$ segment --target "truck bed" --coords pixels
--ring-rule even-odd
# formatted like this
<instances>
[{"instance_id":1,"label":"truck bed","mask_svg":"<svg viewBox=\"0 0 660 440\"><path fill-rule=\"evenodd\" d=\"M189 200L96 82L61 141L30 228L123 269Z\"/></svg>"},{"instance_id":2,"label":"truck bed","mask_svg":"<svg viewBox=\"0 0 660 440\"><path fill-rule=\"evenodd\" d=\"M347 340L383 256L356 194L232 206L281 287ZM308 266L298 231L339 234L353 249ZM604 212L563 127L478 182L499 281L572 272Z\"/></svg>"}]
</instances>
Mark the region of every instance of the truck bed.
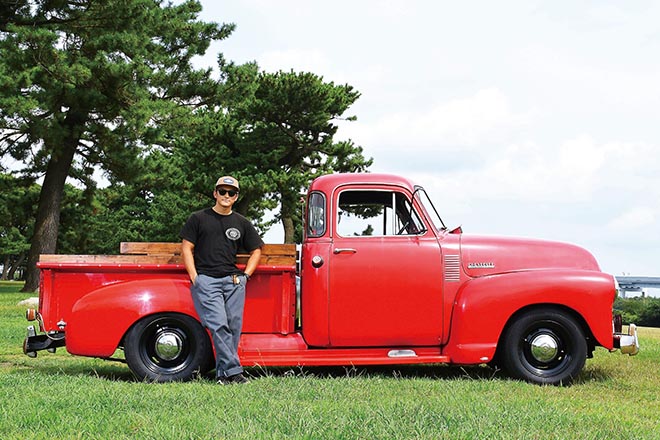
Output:
<instances>
[{"instance_id":1,"label":"truck bed","mask_svg":"<svg viewBox=\"0 0 660 440\"><path fill-rule=\"evenodd\" d=\"M172 307L174 311L188 310L193 314L189 290L190 283L180 255L181 243L121 243L121 255L62 255L48 254L42 255L38 264L42 272L40 292L40 307L45 331L58 331L62 322L67 323L67 329L81 325L93 325L103 319L103 309L98 309L84 314L80 313L89 298L95 297L95 303L109 305L114 301L134 301L130 298L151 296L149 308L160 302L164 308ZM295 282L296 266L296 245L268 244L262 248L261 261L247 287L244 326L244 333L264 333L287 334L295 332L296 294ZM238 260L239 269L247 262L248 255L240 254ZM153 313L164 311L154 307Z\"/></svg>"}]
</instances>

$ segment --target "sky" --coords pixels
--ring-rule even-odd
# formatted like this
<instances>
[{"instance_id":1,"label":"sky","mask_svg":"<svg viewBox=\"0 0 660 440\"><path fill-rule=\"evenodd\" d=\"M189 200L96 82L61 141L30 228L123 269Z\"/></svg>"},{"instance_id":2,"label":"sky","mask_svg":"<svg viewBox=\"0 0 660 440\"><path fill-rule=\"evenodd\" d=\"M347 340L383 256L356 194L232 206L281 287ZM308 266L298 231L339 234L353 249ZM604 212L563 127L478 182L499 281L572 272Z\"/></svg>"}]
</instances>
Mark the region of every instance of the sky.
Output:
<instances>
[{"instance_id":1,"label":"sky","mask_svg":"<svg viewBox=\"0 0 660 440\"><path fill-rule=\"evenodd\" d=\"M200 63L213 66L218 53L237 63L256 61L263 71L314 72L328 82L351 85L362 94L344 116L357 116L357 121L341 121L336 140L350 139L375 161L370 171L404 175L426 188L448 227L462 225L464 233L530 237L574 243L592 251L603 271L616 275L660 276L660 26L660 3L652 1L504 1L339 0L331 1L301 0L202 0L202 20L237 24L230 38L214 44ZM275 243L282 235L277 226L265 236Z\"/></svg>"}]
</instances>

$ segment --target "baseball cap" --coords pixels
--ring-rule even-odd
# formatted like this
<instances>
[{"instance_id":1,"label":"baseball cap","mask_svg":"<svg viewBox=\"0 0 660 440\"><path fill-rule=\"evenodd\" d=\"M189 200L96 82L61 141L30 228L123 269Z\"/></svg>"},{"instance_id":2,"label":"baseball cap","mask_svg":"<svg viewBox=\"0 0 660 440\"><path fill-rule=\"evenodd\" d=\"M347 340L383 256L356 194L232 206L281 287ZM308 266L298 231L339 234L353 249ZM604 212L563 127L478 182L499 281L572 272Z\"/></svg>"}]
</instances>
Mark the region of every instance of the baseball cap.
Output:
<instances>
[{"instance_id":1,"label":"baseball cap","mask_svg":"<svg viewBox=\"0 0 660 440\"><path fill-rule=\"evenodd\" d=\"M230 176L223 176L218 179L215 186L217 187L223 185L231 186L232 187L236 188L236 191L240 189L238 180Z\"/></svg>"}]
</instances>

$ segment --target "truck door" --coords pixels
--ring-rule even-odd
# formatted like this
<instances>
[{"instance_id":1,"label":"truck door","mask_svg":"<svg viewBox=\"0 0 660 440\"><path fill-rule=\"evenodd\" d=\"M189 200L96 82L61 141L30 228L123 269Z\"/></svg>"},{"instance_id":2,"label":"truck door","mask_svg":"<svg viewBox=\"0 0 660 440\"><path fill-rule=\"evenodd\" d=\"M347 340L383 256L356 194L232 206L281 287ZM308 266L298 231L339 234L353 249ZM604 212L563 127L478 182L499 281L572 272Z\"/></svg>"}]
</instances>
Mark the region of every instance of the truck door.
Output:
<instances>
[{"instance_id":1,"label":"truck door","mask_svg":"<svg viewBox=\"0 0 660 440\"><path fill-rule=\"evenodd\" d=\"M329 327L330 345L336 347L397 346L438 346L442 336L442 286L441 252L437 239L411 204L410 194L398 188L390 190L366 187L358 189L352 188L339 190L334 199L335 203L329 271Z\"/></svg>"}]
</instances>

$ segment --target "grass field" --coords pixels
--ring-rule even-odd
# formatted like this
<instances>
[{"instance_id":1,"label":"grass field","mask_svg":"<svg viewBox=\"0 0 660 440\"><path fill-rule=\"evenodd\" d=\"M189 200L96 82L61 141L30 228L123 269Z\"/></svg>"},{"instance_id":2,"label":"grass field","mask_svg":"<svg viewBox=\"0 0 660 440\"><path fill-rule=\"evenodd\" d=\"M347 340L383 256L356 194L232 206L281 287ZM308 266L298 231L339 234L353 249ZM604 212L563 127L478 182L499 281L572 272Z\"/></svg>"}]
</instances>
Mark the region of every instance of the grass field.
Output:
<instances>
[{"instance_id":1,"label":"grass field","mask_svg":"<svg viewBox=\"0 0 660 440\"><path fill-rule=\"evenodd\" d=\"M70 356L60 349L56 354L41 352L36 360L23 356L21 347L26 325L23 307L16 304L27 296L18 292L19 284L0 283L0 439L75 439L285 439L660 439L660 329L640 328L642 351L637 357L630 357L598 349L575 384L569 387L544 387L513 381L485 367L468 368L436 366L381 368L288 369L248 370L253 379L250 384L238 386L219 386L207 378L185 383L156 384L136 382L124 364Z\"/></svg>"}]
</instances>

